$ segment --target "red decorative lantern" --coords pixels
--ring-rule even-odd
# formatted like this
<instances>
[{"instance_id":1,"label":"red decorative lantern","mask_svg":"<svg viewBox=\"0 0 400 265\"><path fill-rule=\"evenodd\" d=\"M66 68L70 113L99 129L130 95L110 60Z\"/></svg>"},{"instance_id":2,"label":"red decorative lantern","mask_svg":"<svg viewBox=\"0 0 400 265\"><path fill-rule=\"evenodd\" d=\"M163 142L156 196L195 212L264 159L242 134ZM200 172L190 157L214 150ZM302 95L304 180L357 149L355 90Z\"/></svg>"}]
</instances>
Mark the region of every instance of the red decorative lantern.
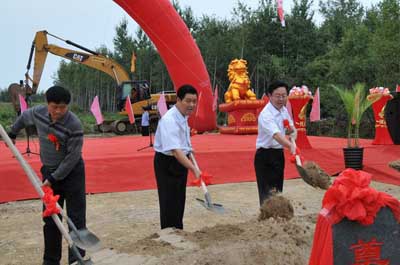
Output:
<instances>
[{"instance_id":1,"label":"red decorative lantern","mask_svg":"<svg viewBox=\"0 0 400 265\"><path fill-rule=\"evenodd\" d=\"M307 94L302 94L304 95L289 95L288 99L290 102L292 108L294 124L297 130L297 138L296 143L299 148L304 149L311 149L312 147L308 139L306 132L306 111L307 105L312 96Z\"/></svg>"},{"instance_id":2,"label":"red decorative lantern","mask_svg":"<svg viewBox=\"0 0 400 265\"><path fill-rule=\"evenodd\" d=\"M375 138L371 144L378 145L392 145L393 143L392 139L389 133L386 122L384 112L385 114L385 107L388 101L394 97L388 93L373 93L366 98L370 101L373 101L372 106L374 114L375 122Z\"/></svg>"}]
</instances>

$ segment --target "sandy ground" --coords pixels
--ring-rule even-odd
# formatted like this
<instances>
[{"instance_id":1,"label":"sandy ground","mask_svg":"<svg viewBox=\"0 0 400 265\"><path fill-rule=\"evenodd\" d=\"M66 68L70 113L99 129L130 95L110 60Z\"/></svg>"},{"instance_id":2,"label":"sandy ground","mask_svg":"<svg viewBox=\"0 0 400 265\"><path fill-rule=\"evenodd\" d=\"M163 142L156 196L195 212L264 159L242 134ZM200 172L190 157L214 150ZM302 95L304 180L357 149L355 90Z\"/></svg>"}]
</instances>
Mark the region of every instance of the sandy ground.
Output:
<instances>
[{"instance_id":1,"label":"sandy ground","mask_svg":"<svg viewBox=\"0 0 400 265\"><path fill-rule=\"evenodd\" d=\"M312 188L299 179L285 181L283 196L291 201L294 209L294 218L288 221L284 220L267 219L262 221L256 220L259 214L258 197L255 183L247 183L215 185L209 187L213 202L222 204L227 212L223 214L217 214L202 207L195 199L204 197L201 190L195 187L188 188L184 224L184 231L159 230L158 198L155 190L88 195L88 209L87 214L88 228L100 238L105 249L99 252L90 253L96 264L203 264L234 264L303 265L307 264L310 253L317 214L325 191ZM41 202L36 200L0 204L0 264L18 264L22 265L41 264L42 248L42 240ZM386 192L400 199L400 189L396 186L373 182L371 186L378 190ZM66 264L65 254L62 264ZM63 254L67 253L64 247Z\"/></svg>"}]
</instances>

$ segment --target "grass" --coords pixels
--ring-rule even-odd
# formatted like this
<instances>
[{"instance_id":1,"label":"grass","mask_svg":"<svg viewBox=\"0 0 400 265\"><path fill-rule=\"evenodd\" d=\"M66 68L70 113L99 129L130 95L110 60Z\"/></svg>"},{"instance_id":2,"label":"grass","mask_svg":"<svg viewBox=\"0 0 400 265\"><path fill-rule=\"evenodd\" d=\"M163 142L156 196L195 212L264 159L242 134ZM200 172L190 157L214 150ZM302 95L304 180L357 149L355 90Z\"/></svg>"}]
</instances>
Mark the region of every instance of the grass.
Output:
<instances>
[{"instance_id":1,"label":"grass","mask_svg":"<svg viewBox=\"0 0 400 265\"><path fill-rule=\"evenodd\" d=\"M9 127L17 117L15 113L11 103L8 103L0 102L0 123L7 131L9 128Z\"/></svg>"}]
</instances>

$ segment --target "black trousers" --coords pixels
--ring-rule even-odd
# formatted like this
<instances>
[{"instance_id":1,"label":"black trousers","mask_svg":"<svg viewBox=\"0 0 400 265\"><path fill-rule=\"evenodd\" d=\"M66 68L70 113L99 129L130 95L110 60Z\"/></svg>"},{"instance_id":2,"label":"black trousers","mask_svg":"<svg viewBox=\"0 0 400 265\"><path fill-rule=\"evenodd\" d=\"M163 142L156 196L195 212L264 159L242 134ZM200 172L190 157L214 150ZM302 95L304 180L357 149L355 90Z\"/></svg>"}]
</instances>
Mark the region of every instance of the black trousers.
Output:
<instances>
[{"instance_id":1,"label":"black trousers","mask_svg":"<svg viewBox=\"0 0 400 265\"><path fill-rule=\"evenodd\" d=\"M58 202L62 208L65 202L67 209L67 215L78 229L86 228L86 206L85 183L85 168L82 158L66 178L52 185L53 190L55 195L60 195ZM43 265L59 265L62 255L62 237L61 233L51 217L43 217L44 225L43 229L44 235L44 248ZM76 259L73 255L70 249L68 258L69 264L73 263ZM45 166L42 166L41 171L44 177L50 172ZM85 251L79 249L79 250L83 258L85 255Z\"/></svg>"},{"instance_id":2,"label":"black trousers","mask_svg":"<svg viewBox=\"0 0 400 265\"><path fill-rule=\"evenodd\" d=\"M141 130L142 136L149 136L149 126L141 126Z\"/></svg>"},{"instance_id":3,"label":"black trousers","mask_svg":"<svg viewBox=\"0 0 400 265\"><path fill-rule=\"evenodd\" d=\"M263 201L269 197L272 189L274 188L278 191L282 192L283 188L284 174L284 170L285 162L283 149L269 149L259 148L256 152L254 162L258 190L259 196L260 205L262 205Z\"/></svg>"},{"instance_id":4,"label":"black trousers","mask_svg":"<svg viewBox=\"0 0 400 265\"><path fill-rule=\"evenodd\" d=\"M156 152L154 159L154 166L157 184L160 210L160 221L161 229L172 227L179 229L183 229L183 219L185 206L186 192L186 187L188 171L184 166L180 164L176 158L172 156L168 156L161 153Z\"/></svg>"}]
</instances>

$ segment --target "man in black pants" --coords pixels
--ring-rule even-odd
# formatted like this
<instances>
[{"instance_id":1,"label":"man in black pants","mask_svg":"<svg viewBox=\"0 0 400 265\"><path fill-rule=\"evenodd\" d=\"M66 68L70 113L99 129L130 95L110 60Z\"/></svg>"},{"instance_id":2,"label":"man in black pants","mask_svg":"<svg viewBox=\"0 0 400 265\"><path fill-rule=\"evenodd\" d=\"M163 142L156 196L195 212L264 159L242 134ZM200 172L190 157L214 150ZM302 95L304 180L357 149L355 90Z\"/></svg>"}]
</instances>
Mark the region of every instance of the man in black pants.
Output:
<instances>
[{"instance_id":1,"label":"man in black pants","mask_svg":"<svg viewBox=\"0 0 400 265\"><path fill-rule=\"evenodd\" d=\"M293 154L295 151L295 147L285 136L286 133L295 137L296 131L291 118L286 108L286 104L288 92L288 84L277 80L268 87L269 102L261 112L258 118L258 134L256 142L256 146L257 150L255 156L254 163L258 189L260 205L270 196L273 189L278 192L282 192L283 188L284 172L285 161L284 156L283 147L287 147ZM284 122L286 119L291 128L285 130Z\"/></svg>"},{"instance_id":2,"label":"man in black pants","mask_svg":"<svg viewBox=\"0 0 400 265\"><path fill-rule=\"evenodd\" d=\"M188 170L191 170L198 179L201 173L188 158L189 153L192 151L190 139L190 129L187 121L189 116L195 109L197 102L197 92L194 87L188 85L184 85L178 88L176 105L166 112L164 116L160 119L155 136L154 150L156 151L154 159L154 167L156 178L158 191L160 211L160 221L161 229L172 227L179 229L183 229L183 221L186 193L186 186Z\"/></svg>"},{"instance_id":3,"label":"man in black pants","mask_svg":"<svg viewBox=\"0 0 400 265\"><path fill-rule=\"evenodd\" d=\"M41 172L43 176L43 186L48 186L52 188L55 195L59 194L60 196L58 203L63 206L65 200L67 209L67 214L78 229L82 229L86 227L86 208L85 185L85 171L84 162L82 158L83 132L82 126L77 116L68 110L68 105L71 98L69 91L62 87L58 86L52 86L46 92L47 106L42 105L31 108L25 111L20 115L12 126L9 135L11 139L15 142L16 136L20 130L28 126L35 126L38 134L40 147L40 156L42 164ZM44 241L45 247L43 261L43 265L59 265L62 254L62 239L61 234L51 217L44 217ZM76 259L69 251L69 264L73 263ZM84 250L80 250L82 258L85 254Z\"/></svg>"}]
</instances>

